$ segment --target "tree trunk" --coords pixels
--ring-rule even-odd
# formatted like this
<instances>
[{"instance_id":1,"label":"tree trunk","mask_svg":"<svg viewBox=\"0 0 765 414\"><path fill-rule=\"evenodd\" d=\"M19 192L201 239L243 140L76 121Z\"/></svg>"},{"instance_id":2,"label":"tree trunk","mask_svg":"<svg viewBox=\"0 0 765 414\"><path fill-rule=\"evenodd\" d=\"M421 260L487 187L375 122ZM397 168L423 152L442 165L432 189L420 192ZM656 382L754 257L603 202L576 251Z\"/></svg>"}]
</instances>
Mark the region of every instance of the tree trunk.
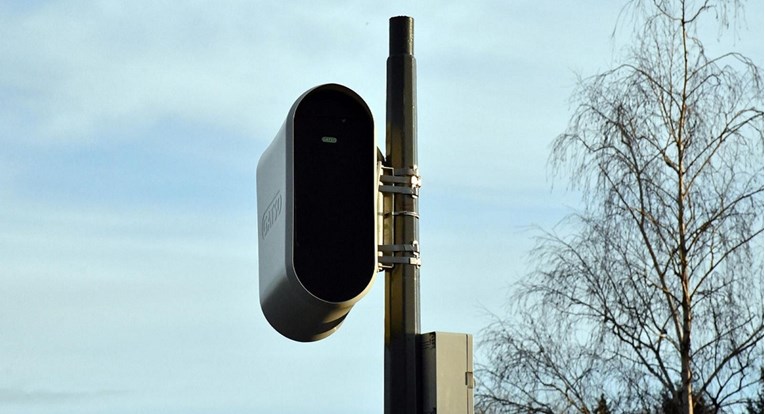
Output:
<instances>
[{"instance_id":1,"label":"tree trunk","mask_svg":"<svg viewBox=\"0 0 765 414\"><path fill-rule=\"evenodd\" d=\"M682 332L680 336L680 349L682 388L681 396L682 412L686 414L693 414L693 399L691 357L692 302L688 255L688 246L686 222L686 195L688 191L685 180L686 169L685 160L685 127L688 110L688 86L690 74L688 56L689 52L687 43L688 38L685 1L682 1L681 29L683 53L683 82L682 97L676 141L678 156L677 166L678 184L678 193L677 197L678 209L679 260L682 291Z\"/></svg>"}]
</instances>

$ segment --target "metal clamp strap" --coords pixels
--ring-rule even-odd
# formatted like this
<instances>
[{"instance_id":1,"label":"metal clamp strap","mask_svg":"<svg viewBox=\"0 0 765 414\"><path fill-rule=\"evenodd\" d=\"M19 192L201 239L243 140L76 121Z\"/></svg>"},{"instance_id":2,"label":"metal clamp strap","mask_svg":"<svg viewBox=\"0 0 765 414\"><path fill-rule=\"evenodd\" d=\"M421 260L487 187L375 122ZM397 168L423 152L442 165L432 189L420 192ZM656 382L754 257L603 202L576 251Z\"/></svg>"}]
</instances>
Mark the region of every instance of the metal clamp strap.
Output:
<instances>
[{"instance_id":1,"label":"metal clamp strap","mask_svg":"<svg viewBox=\"0 0 765 414\"><path fill-rule=\"evenodd\" d=\"M419 255L419 245L417 241L415 241L411 244L404 244L382 245L378 245L378 251L383 253L402 252L413 252Z\"/></svg>"},{"instance_id":2,"label":"metal clamp strap","mask_svg":"<svg viewBox=\"0 0 765 414\"><path fill-rule=\"evenodd\" d=\"M392 268L396 264L413 265L419 267L421 266L421 261L419 257L409 257L387 256L383 256L378 258L378 263L384 268Z\"/></svg>"},{"instance_id":3,"label":"metal clamp strap","mask_svg":"<svg viewBox=\"0 0 765 414\"><path fill-rule=\"evenodd\" d=\"M408 195L417 196L419 195L419 189L415 187L406 187L390 186L382 185L379 187L379 191L385 193L392 193Z\"/></svg>"},{"instance_id":4,"label":"metal clamp strap","mask_svg":"<svg viewBox=\"0 0 765 414\"><path fill-rule=\"evenodd\" d=\"M378 263L384 268L390 268L397 264L403 264L408 265L421 266L421 261L419 255L419 245L417 241L415 241L411 244L378 245L378 252L383 253L408 252L413 254L413 256L378 256Z\"/></svg>"},{"instance_id":5,"label":"metal clamp strap","mask_svg":"<svg viewBox=\"0 0 765 414\"><path fill-rule=\"evenodd\" d=\"M410 195L415 197L419 195L419 189L421 186L421 179L416 167L412 168L402 168L396 169L383 166L381 170L379 191L385 193L390 193ZM390 174L386 174L385 171L390 171Z\"/></svg>"}]
</instances>

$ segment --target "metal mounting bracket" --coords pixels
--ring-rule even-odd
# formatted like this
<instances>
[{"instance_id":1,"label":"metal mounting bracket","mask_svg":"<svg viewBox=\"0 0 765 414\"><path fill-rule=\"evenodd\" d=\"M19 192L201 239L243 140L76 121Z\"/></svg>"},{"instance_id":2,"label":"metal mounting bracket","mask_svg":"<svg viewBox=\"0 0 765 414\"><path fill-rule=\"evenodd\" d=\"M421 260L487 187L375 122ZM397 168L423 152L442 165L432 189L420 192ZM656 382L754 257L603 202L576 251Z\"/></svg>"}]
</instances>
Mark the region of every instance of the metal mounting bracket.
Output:
<instances>
[{"instance_id":1,"label":"metal mounting bracket","mask_svg":"<svg viewBox=\"0 0 765 414\"><path fill-rule=\"evenodd\" d=\"M410 195L418 198L421 185L421 176L419 175L417 167L396 169L382 165L380 167L380 182L379 191L384 193L401 194Z\"/></svg>"},{"instance_id":2,"label":"metal mounting bracket","mask_svg":"<svg viewBox=\"0 0 765 414\"><path fill-rule=\"evenodd\" d=\"M411 244L385 245L378 245L378 252L383 255L378 256L378 262L381 269L390 269L396 264L414 265L418 267L422 264L419 255L419 245L417 241L415 241ZM386 253L394 253L397 252L407 252L413 255L411 256L385 256Z\"/></svg>"},{"instance_id":3,"label":"metal mounting bracket","mask_svg":"<svg viewBox=\"0 0 765 414\"><path fill-rule=\"evenodd\" d=\"M378 270L380 271L392 269L395 265L404 265L421 266L419 246L417 240L410 244L393 244L393 218L397 216L407 216L419 219L417 211L394 211L394 197L399 196L408 196L417 198L422 182L417 167L396 169L385 165L382 153L378 151L378 224L380 229L378 233Z\"/></svg>"}]
</instances>

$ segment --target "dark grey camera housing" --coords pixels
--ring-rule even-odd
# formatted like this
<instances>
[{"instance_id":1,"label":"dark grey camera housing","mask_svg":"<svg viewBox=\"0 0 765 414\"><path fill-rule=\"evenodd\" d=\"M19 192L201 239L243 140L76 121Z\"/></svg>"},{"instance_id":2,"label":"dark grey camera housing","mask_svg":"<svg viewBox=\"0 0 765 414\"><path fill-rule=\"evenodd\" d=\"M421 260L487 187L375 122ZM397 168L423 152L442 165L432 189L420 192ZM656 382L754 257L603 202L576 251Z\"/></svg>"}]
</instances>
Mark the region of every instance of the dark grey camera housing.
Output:
<instances>
[{"instance_id":1,"label":"dark grey camera housing","mask_svg":"<svg viewBox=\"0 0 765 414\"><path fill-rule=\"evenodd\" d=\"M260 304L266 319L281 334L296 341L309 342L325 338L338 328L354 304L370 290L377 272L376 202L377 198L377 168L373 116L363 99L349 88L336 84L325 84L308 90L293 104L281 129L259 160L257 168L257 185Z\"/></svg>"}]
</instances>

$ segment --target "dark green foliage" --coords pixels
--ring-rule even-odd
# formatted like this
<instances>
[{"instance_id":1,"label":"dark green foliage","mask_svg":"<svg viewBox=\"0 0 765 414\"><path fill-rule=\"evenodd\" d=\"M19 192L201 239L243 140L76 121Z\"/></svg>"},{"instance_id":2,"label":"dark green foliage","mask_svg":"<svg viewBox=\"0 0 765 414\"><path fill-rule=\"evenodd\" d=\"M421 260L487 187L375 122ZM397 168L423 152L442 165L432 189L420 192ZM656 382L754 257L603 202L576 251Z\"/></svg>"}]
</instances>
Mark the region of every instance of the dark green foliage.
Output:
<instances>
[{"instance_id":1,"label":"dark green foliage","mask_svg":"<svg viewBox=\"0 0 765 414\"><path fill-rule=\"evenodd\" d=\"M746 414L763 414L765 410L764 408L765 404L763 400L763 390L760 390L757 399L751 399L747 400L746 407Z\"/></svg>"},{"instance_id":2,"label":"dark green foliage","mask_svg":"<svg viewBox=\"0 0 765 414\"><path fill-rule=\"evenodd\" d=\"M661 407L657 410L659 414L683 414L683 409L681 401L681 396L679 390L673 395L667 392L662 396ZM702 396L696 396L694 399L694 414L717 414L719 410L708 404Z\"/></svg>"},{"instance_id":3,"label":"dark green foliage","mask_svg":"<svg viewBox=\"0 0 765 414\"><path fill-rule=\"evenodd\" d=\"M601 394L600 398L598 401L597 405L593 411L593 414L611 414L611 410L609 409L607 401L604 394Z\"/></svg>"}]
</instances>

